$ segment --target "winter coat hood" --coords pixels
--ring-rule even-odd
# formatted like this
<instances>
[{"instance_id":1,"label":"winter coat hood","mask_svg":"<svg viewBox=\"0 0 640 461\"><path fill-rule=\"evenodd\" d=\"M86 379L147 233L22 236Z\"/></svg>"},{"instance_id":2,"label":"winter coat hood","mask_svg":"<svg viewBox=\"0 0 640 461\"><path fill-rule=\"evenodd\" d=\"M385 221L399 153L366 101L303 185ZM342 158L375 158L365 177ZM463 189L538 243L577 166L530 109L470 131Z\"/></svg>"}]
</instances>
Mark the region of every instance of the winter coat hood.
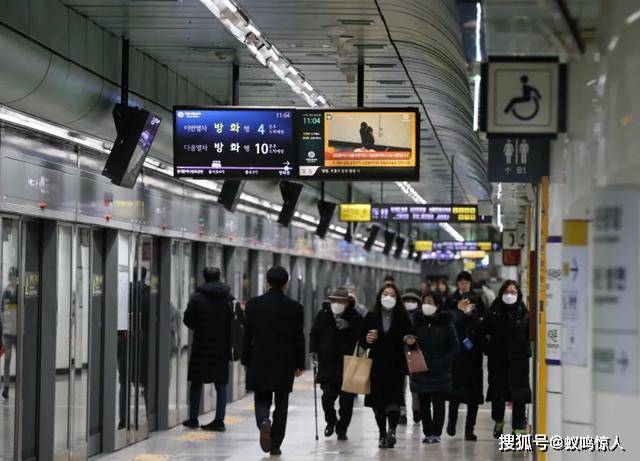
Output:
<instances>
[{"instance_id":1,"label":"winter coat hood","mask_svg":"<svg viewBox=\"0 0 640 461\"><path fill-rule=\"evenodd\" d=\"M220 282L211 282L200 285L196 290L196 291L206 296L212 298L218 298L227 297L230 292L230 287Z\"/></svg>"}]
</instances>

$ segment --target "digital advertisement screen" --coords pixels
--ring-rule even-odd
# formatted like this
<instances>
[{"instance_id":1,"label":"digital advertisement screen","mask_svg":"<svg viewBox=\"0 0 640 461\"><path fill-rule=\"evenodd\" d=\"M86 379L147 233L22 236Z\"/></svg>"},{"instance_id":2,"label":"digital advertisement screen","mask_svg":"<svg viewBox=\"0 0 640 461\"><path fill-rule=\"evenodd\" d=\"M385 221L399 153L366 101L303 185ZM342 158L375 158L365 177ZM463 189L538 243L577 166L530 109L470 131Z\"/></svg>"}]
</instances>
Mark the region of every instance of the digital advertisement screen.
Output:
<instances>
[{"instance_id":1,"label":"digital advertisement screen","mask_svg":"<svg viewBox=\"0 0 640 461\"><path fill-rule=\"evenodd\" d=\"M296 175L296 158L294 141L294 109L213 108L174 107L174 176L199 179L289 179Z\"/></svg>"},{"instance_id":2,"label":"digital advertisement screen","mask_svg":"<svg viewBox=\"0 0 640 461\"><path fill-rule=\"evenodd\" d=\"M299 175L301 179L334 180L347 179L351 181L360 180L419 180L419 111L414 108L398 109L326 110L297 110Z\"/></svg>"}]
</instances>

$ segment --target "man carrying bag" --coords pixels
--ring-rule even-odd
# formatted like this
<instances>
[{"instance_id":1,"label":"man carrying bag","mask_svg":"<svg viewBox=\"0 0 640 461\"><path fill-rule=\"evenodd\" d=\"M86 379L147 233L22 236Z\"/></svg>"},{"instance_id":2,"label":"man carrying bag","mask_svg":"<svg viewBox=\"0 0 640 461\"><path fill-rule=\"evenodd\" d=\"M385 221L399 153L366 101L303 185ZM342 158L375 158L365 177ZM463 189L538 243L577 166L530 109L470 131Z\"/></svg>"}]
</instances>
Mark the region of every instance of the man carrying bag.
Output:
<instances>
[{"instance_id":1,"label":"man carrying bag","mask_svg":"<svg viewBox=\"0 0 640 461\"><path fill-rule=\"evenodd\" d=\"M329 302L325 302L317 316L310 333L310 351L317 356L318 366L317 382L321 384L322 396L322 405L327 425L324 432L326 437L332 436L335 432L341 441L347 440L347 431L352 417L355 394L342 390L344 356L351 353L359 338L362 321L362 317L355 309L355 300L350 297L346 287L336 287L329 297ZM335 402L339 398L339 420L335 408Z\"/></svg>"}]
</instances>

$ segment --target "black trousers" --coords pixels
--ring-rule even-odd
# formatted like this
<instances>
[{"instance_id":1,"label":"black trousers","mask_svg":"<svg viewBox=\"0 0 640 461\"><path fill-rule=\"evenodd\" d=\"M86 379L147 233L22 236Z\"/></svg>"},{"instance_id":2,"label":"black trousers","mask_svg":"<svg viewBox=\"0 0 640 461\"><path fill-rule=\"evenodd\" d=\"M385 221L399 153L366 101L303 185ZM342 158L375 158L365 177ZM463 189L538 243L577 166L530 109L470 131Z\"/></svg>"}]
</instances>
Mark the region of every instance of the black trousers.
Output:
<instances>
[{"instance_id":1,"label":"black trousers","mask_svg":"<svg viewBox=\"0 0 640 461\"><path fill-rule=\"evenodd\" d=\"M374 414L379 430L380 437L386 437L389 431L395 432L399 423L400 415L400 407L396 406L384 407L377 407L373 408Z\"/></svg>"},{"instance_id":2,"label":"black trousers","mask_svg":"<svg viewBox=\"0 0 640 461\"><path fill-rule=\"evenodd\" d=\"M475 426L478 412L479 405L477 404L467 404L467 413L465 426L465 430L472 432ZM461 402L453 400L449 404L449 425L455 426L457 422L459 406Z\"/></svg>"},{"instance_id":3,"label":"black trousers","mask_svg":"<svg viewBox=\"0 0 640 461\"><path fill-rule=\"evenodd\" d=\"M522 430L526 428L526 402L514 401L512 404L512 428L515 430ZM492 414L492 419L497 422L504 421L506 409L506 404L505 400L493 400L491 412Z\"/></svg>"},{"instance_id":4,"label":"black trousers","mask_svg":"<svg viewBox=\"0 0 640 461\"><path fill-rule=\"evenodd\" d=\"M352 419L355 394L347 393L341 391L341 385L337 384L321 384L322 396L322 406L327 424L335 426L338 434L346 434L348 428ZM339 410L336 415L335 403L339 399Z\"/></svg>"},{"instance_id":5,"label":"black trousers","mask_svg":"<svg viewBox=\"0 0 640 461\"><path fill-rule=\"evenodd\" d=\"M441 436L444 423L445 413L445 403L444 396L438 393L430 394L420 393L418 397L420 404L423 432L425 436Z\"/></svg>"},{"instance_id":6,"label":"black trousers","mask_svg":"<svg viewBox=\"0 0 640 461\"><path fill-rule=\"evenodd\" d=\"M259 428L264 421L270 420L270 408L273 402L275 406L271 428L271 436L272 448L280 448L285 436L288 412L289 392L256 391L254 394L255 412L256 422Z\"/></svg>"}]
</instances>

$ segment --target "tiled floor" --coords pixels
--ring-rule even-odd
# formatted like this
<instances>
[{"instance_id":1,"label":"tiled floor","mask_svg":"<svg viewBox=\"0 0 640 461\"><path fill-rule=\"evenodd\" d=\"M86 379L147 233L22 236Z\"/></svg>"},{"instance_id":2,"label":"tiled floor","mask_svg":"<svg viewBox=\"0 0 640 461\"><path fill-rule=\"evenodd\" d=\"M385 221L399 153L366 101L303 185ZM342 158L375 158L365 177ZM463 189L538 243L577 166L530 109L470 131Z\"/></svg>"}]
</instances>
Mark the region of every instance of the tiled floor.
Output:
<instances>
[{"instance_id":1,"label":"tiled floor","mask_svg":"<svg viewBox=\"0 0 640 461\"><path fill-rule=\"evenodd\" d=\"M378 450L377 445L377 431L371 410L362 406L363 399L359 398L356 404L353 421L349 431L349 442L338 442L335 436L327 440L322 434L324 424L319 406L319 422L320 440L315 442L313 387L310 381L311 375L308 371L297 383L290 401L287 435L284 442L282 460L326 460L338 458L354 460L457 460L529 459L521 454L502 453L498 451L498 444L490 432L493 426L489 416L489 405L481 407L476 432L479 438L477 442L464 442L460 433L463 428L464 415L462 406L458 426L458 435L454 438L444 435L440 445L425 445L421 443L422 435L420 426L412 424L400 427L398 431L398 444L394 450ZM192 431L178 427L171 430L153 434L148 440L113 454L96 457L102 461L131 460L143 461L198 460L250 460L267 459L258 446L258 434L253 417L252 395L228 406L227 431L223 433L209 433L199 430ZM211 415L201 417L201 423L210 422Z\"/></svg>"}]
</instances>

